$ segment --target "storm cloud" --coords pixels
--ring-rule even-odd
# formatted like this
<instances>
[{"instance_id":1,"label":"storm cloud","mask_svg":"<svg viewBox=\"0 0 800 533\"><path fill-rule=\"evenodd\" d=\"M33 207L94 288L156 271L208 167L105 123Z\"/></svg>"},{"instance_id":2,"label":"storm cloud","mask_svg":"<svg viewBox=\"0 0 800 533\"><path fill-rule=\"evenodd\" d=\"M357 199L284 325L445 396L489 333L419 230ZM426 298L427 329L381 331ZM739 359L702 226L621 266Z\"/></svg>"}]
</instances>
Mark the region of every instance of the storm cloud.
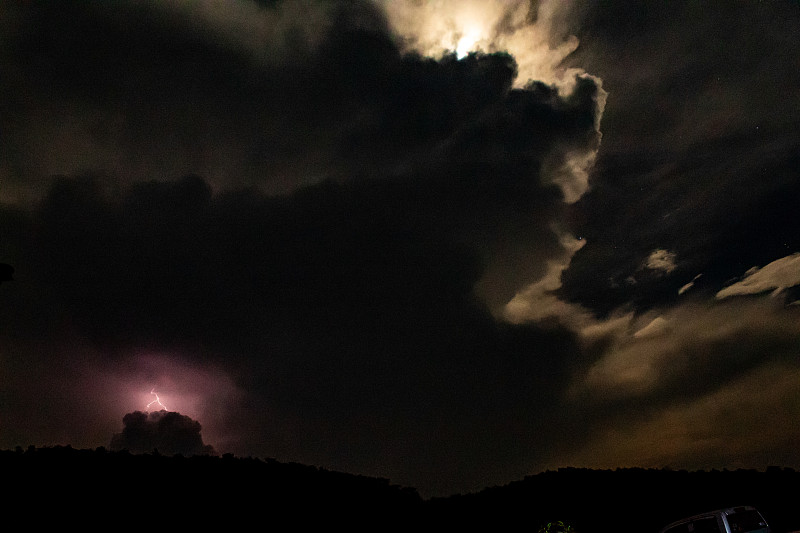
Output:
<instances>
[{"instance_id":1,"label":"storm cloud","mask_svg":"<svg viewBox=\"0 0 800 533\"><path fill-rule=\"evenodd\" d=\"M41 143L17 152L19 173L35 177L39 150L68 158L31 208L9 197L5 214L17 226L3 244L21 275L17 292L7 294L7 323L22 337L84 344L106 377L127 384L124 369L138 376L142 352L213 366L236 383L244 399L217 405L217 434L228 434L233 452L265 454L364 472L409 472L436 471L440 492L471 464L466 488L498 467L478 466L500 446L495 439L509 421L518 428L506 438L508 458L527 456L538 430L527 421L546 418L573 363L572 334L559 327L503 324L494 317L519 288L543 275L545 259L566 254L559 225L566 211L564 165L574 155L597 151L603 92L594 78L577 77L570 95L537 81L515 89L515 58L503 53L434 59L399 52L378 11L365 4L338 9L322 2L331 31L290 61L253 61L249 50L220 44L169 9L125 4L111 14L102 4L70 3L54 7L36 4L14 11L21 28L7 48L26 53L7 59L19 73L13 83L33 85L56 110L37 127L63 128L63 113L89 108L79 119L119 117L117 132L82 138L72 132L36 137ZM202 166L204 158L225 151L222 135L262 158L256 168L232 178ZM11 137L21 143L37 120L22 108ZM97 143L108 143L115 157L135 157L138 164L106 167ZM511 459L503 478L524 474L520 459ZM264 7L264 16L282 16L284 7ZM176 178L164 163L196 175ZM271 154L292 163L289 175ZM55 23L65 17L76 22L74 29ZM66 357L58 350L43 359ZM61 138L81 146L62 147ZM117 24L123 12L132 22Z\"/></svg>"},{"instance_id":2,"label":"storm cloud","mask_svg":"<svg viewBox=\"0 0 800 533\"><path fill-rule=\"evenodd\" d=\"M179 454L184 456L203 455L215 455L213 447L203 443L200 423L180 413L162 410L148 412L136 411L126 414L123 418L123 431L113 436L109 446L112 451L119 451L126 450L132 453L150 453L157 452L166 455L175 455Z\"/></svg>"},{"instance_id":3,"label":"storm cloud","mask_svg":"<svg viewBox=\"0 0 800 533\"><path fill-rule=\"evenodd\" d=\"M796 299L798 119L786 90L797 80L795 42L797 9L734 5L704 9L680 1L668 7L546 2L255 2L7 2L0 7L1 125L0 260L14 266L14 279L0 290L3 446L68 443L79 446L113 445L171 454L157 427L205 449L199 429L218 452L269 457L390 478L430 496L478 489L558 466L766 466L770 461L799 466L794 433L769 435L759 448L757 410L768 410L775 427L794 410L768 387L789 392L796 377L798 336ZM153 386L176 413L143 413ZM742 413L733 426L725 415L733 408ZM760 294L780 289L784 299Z\"/></svg>"},{"instance_id":4,"label":"storm cloud","mask_svg":"<svg viewBox=\"0 0 800 533\"><path fill-rule=\"evenodd\" d=\"M789 3L697 5L687 2L641 6L631 2L615 2L613 6L573 4L582 45L567 62L590 63L594 74L602 78L610 97L603 118L603 148L592 175L592 190L582 198L580 222L573 230L592 244L579 251L563 280L565 298L589 304L602 315L631 302L639 308L677 301L677 291L699 274L693 289L709 295L753 266L765 265L800 249L796 219L800 144L795 96L785 96L790 87L798 86L797 52L789 43L798 38L798 9ZM674 254L676 261L668 276L648 276L639 269L645 258L658 249Z\"/></svg>"}]
</instances>

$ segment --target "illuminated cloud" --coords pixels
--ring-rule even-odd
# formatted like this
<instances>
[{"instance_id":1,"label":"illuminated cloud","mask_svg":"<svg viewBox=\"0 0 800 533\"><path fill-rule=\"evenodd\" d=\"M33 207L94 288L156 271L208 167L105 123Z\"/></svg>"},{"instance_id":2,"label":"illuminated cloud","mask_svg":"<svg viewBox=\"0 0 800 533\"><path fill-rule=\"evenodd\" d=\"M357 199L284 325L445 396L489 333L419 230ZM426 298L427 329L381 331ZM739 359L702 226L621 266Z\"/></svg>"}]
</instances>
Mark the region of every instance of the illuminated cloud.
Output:
<instances>
[{"instance_id":1,"label":"illuminated cloud","mask_svg":"<svg viewBox=\"0 0 800 533\"><path fill-rule=\"evenodd\" d=\"M559 145L542 164L542 180L560 187L565 203L576 203L589 189L589 173L596 159L600 143L600 124L608 94L602 89L602 80L578 68L565 68L562 63L578 46L578 39L573 36L565 37L560 26L569 8L562 2L549 0L535 3L524 0L444 0L436 2L415 2L411 0L382 1L392 27L400 36L405 47L426 56L437 58L453 51L461 59L470 51L491 52L508 52L514 59L518 71L513 86L522 88L534 81L554 86L562 97L570 97L579 87L581 79L590 80L597 89L594 96L597 111L594 120L597 139L590 146Z\"/></svg>"},{"instance_id":2,"label":"illuminated cloud","mask_svg":"<svg viewBox=\"0 0 800 533\"><path fill-rule=\"evenodd\" d=\"M773 295L777 295L785 289L800 285L800 253L796 253L774 261L760 268L754 267L747 271L741 280L717 292L716 299L722 299L733 296L752 295L772 291Z\"/></svg>"},{"instance_id":3,"label":"illuminated cloud","mask_svg":"<svg viewBox=\"0 0 800 533\"><path fill-rule=\"evenodd\" d=\"M443 0L432 2L416 2L412 0L385 0L380 3L386 11L392 27L402 38L406 47L429 57L439 57L448 52L455 52L460 58L472 51L491 52L506 51L515 57L519 71L516 83L520 88L532 80L558 85L565 95L573 91L575 77L586 72L577 68L565 68L561 63L579 46L576 36L564 36L560 24L566 15L567 7L563 2L549 0L533 3L526 0Z\"/></svg>"},{"instance_id":4,"label":"illuminated cloud","mask_svg":"<svg viewBox=\"0 0 800 533\"><path fill-rule=\"evenodd\" d=\"M694 286L696 281L701 277L702 277L702 274L697 274L691 281L684 285L679 288L678 293L680 295L681 295L692 289Z\"/></svg>"},{"instance_id":5,"label":"illuminated cloud","mask_svg":"<svg viewBox=\"0 0 800 533\"><path fill-rule=\"evenodd\" d=\"M800 436L797 426L785 422L799 417L800 393L797 384L800 379L800 368L795 364L777 364L754 369L719 387L711 386L706 393L679 401L660 409L640 409L638 413L631 412L626 418L609 421L597 428L592 444L560 459L565 464L595 468L642 467L649 468L678 467L688 469L728 468L764 468L790 460L792 445Z\"/></svg>"},{"instance_id":6,"label":"illuminated cloud","mask_svg":"<svg viewBox=\"0 0 800 533\"><path fill-rule=\"evenodd\" d=\"M634 338L641 338L655 336L665 333L669 326L669 322L662 317L656 317L647 325L633 334Z\"/></svg>"},{"instance_id":7,"label":"illuminated cloud","mask_svg":"<svg viewBox=\"0 0 800 533\"><path fill-rule=\"evenodd\" d=\"M685 394L715 386L726 376L736 375L750 368L765 363L765 358L781 360L789 355L791 345L800 339L800 330L794 313L769 301L746 301L712 305L686 304L663 310L654 318L650 315L631 320L628 330L617 330L604 349L603 355L590 366L584 379L577 379L574 386L578 389L590 389L614 396L625 397L659 396L673 390L683 390ZM768 355L764 353L766 345L774 347ZM736 345L736 350L731 350L730 345Z\"/></svg>"},{"instance_id":8,"label":"illuminated cloud","mask_svg":"<svg viewBox=\"0 0 800 533\"><path fill-rule=\"evenodd\" d=\"M677 257L675 253L662 249L657 249L652 251L652 252L644 262L643 267L652 270L668 274L675 270Z\"/></svg>"},{"instance_id":9,"label":"illuminated cloud","mask_svg":"<svg viewBox=\"0 0 800 533\"><path fill-rule=\"evenodd\" d=\"M544 165L543 174L546 179L560 188L566 203L575 203L590 189L590 172L595 162L597 155L597 148L584 151L576 151L554 152Z\"/></svg>"},{"instance_id":10,"label":"illuminated cloud","mask_svg":"<svg viewBox=\"0 0 800 533\"><path fill-rule=\"evenodd\" d=\"M550 319L555 319L579 330L593 322L593 318L589 312L583 309L578 305L563 301L557 294L557 290L561 287L561 275L568 268L573 255L586 244L585 240L578 239L568 234L560 234L560 241L564 250L563 255L557 260L548 260L548 267L541 279L529 285L516 294L512 300L505 305L504 312L505 319L513 323L538 322Z\"/></svg>"}]
</instances>

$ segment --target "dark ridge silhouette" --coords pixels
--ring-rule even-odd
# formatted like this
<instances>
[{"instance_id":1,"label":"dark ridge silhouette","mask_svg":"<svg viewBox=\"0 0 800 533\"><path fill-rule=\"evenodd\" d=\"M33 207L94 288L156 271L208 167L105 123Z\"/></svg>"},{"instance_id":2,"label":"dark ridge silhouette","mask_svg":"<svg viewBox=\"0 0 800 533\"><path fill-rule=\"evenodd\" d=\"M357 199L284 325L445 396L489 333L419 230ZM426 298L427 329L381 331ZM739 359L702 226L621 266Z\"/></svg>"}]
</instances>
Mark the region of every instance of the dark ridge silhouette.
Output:
<instances>
[{"instance_id":1,"label":"dark ridge silhouette","mask_svg":"<svg viewBox=\"0 0 800 533\"><path fill-rule=\"evenodd\" d=\"M65 447L31 448L0 452L6 508L26 518L25 525L35 528L52 525L106 526L113 521L124 522L126 528L167 528L222 527L231 531L253 526L284 529L287 522L293 527L346 526L348 530L371 531L426 528L445 531L516 530L535 531L548 522L562 521L578 532L657 533L661 527L677 519L718 508L752 505L758 508L776 533L800 530L800 516L796 505L800 490L800 474L792 469L685 471L637 469L597 470L569 468L545 472L505 485L470 494L422 500L415 489L395 485L384 479L343 473L312 466L251 458L167 455L155 451L145 454Z\"/></svg>"},{"instance_id":2,"label":"dark ridge silhouette","mask_svg":"<svg viewBox=\"0 0 800 533\"><path fill-rule=\"evenodd\" d=\"M541 473L501 487L491 487L477 493L422 500L415 489L391 484L389 480L331 471L318 467L247 457L166 455L156 450L142 455L126 451L80 450L62 446L39 448L0 451L0 469L7 498L3 502L30 527L76 525L94 527L123 521L127 529L160 527L240 529L254 525L284 529L286 524L300 528L343 525L350 530L392 530L412 527L447 531L514 530L536 531L547 522L563 521L579 533L602 532L655 532L675 519L718 508L749 504L758 508L776 533L800 529L800 513L796 511L800 473L788 468L771 467L766 470L684 471L641 469L594 470L569 468Z\"/></svg>"},{"instance_id":3,"label":"dark ridge silhouette","mask_svg":"<svg viewBox=\"0 0 800 533\"><path fill-rule=\"evenodd\" d=\"M95 450L80 450L62 446L39 448L0 451L0 470L5 493L4 504L9 513L22 518L25 529L38 530L51 525L96 528L122 524L125 530L164 530L175 527L178 532L200 527L203 531L218 527L225 531L249 530L253 528L285 530L287 524L294 528L341 524L349 529L376 530L411 524L421 508L422 501L416 491L390 484L386 479L347 474L299 464L231 456L167 456L156 450L147 454L109 451L102 447Z\"/></svg>"},{"instance_id":4,"label":"dark ridge silhouette","mask_svg":"<svg viewBox=\"0 0 800 533\"><path fill-rule=\"evenodd\" d=\"M500 530L518 528L520 523L529 524L532 531L549 522L561 521L572 526L577 533L604 532L656 533L670 522L696 514L720 508L748 505L757 507L772 528L773 533L800 530L800 514L797 510L800 482L800 473L788 468L770 467L764 471L744 470L679 471L635 468L608 470L568 468L544 472L504 486L488 488L478 493L431 499L427 503L433 523L454 530L460 528L481 529L485 527Z\"/></svg>"},{"instance_id":5,"label":"dark ridge silhouette","mask_svg":"<svg viewBox=\"0 0 800 533\"><path fill-rule=\"evenodd\" d=\"M14 268L10 264L0 263L0 285L2 282L13 281Z\"/></svg>"}]
</instances>

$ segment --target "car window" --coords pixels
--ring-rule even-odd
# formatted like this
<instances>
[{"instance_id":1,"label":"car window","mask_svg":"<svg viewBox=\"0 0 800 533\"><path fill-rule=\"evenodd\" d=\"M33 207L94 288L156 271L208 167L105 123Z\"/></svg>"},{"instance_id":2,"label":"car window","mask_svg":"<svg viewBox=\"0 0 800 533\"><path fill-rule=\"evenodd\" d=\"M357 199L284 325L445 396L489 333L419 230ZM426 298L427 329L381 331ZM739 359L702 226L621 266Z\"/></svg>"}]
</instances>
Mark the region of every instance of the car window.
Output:
<instances>
[{"instance_id":1,"label":"car window","mask_svg":"<svg viewBox=\"0 0 800 533\"><path fill-rule=\"evenodd\" d=\"M720 533L717 520L715 517L706 517L679 524L668 529L663 533Z\"/></svg>"},{"instance_id":2,"label":"car window","mask_svg":"<svg viewBox=\"0 0 800 533\"><path fill-rule=\"evenodd\" d=\"M746 510L727 515L727 520L732 533L742 533L766 531L767 526L765 521L761 515L755 510Z\"/></svg>"},{"instance_id":3,"label":"car window","mask_svg":"<svg viewBox=\"0 0 800 533\"><path fill-rule=\"evenodd\" d=\"M691 533L720 533L720 531L716 517L709 517L695 520L690 523L688 531Z\"/></svg>"}]
</instances>

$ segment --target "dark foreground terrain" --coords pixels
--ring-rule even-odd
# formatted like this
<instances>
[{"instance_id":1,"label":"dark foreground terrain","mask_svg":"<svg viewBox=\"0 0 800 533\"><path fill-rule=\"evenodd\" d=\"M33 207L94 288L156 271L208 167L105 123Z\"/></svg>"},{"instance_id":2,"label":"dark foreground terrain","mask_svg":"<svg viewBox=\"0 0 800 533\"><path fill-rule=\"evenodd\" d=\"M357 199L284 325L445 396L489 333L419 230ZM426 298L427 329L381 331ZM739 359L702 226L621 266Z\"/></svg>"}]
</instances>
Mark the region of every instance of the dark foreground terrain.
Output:
<instances>
[{"instance_id":1,"label":"dark foreground terrain","mask_svg":"<svg viewBox=\"0 0 800 533\"><path fill-rule=\"evenodd\" d=\"M800 474L790 469L747 470L699 472L633 469L604 470L566 469L538 474L502 487L487 488L479 493L423 500L414 489L397 486L384 479L352 475L299 464L249 458L164 456L157 453L138 455L98 450L79 450L69 447L31 448L0 452L4 500L2 505L8 524L19 520L23 530L39 530L47 526L76 526L84 529L163 530L174 528L181 530L223 528L228 531L344 526L351 530L391 530L536 531L544 522L561 520L573 526L578 533L603 532L655 532L667 522L702 511L745 504L758 507L777 533L800 529L799 498Z\"/></svg>"}]
</instances>

